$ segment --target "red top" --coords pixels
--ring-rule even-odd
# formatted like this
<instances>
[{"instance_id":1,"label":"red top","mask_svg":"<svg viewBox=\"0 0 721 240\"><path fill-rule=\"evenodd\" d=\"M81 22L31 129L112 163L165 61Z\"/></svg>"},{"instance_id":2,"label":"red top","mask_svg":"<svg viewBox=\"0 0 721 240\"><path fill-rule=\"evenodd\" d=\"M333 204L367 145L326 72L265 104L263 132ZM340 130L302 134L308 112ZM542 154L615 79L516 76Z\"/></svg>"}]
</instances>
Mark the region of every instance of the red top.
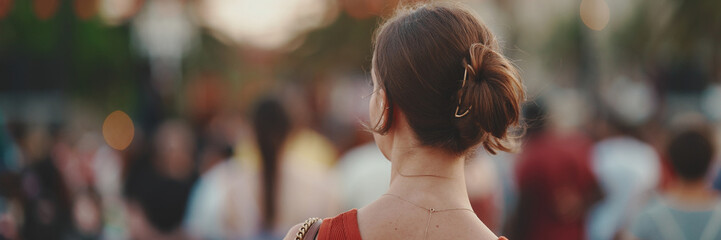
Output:
<instances>
[{"instance_id":1,"label":"red top","mask_svg":"<svg viewBox=\"0 0 721 240\"><path fill-rule=\"evenodd\" d=\"M517 239L549 239L568 240L583 239L585 235L585 224L586 213L597 197L598 186L595 177L590 168L590 153L593 146L591 140L582 134L562 135L549 132L530 137L519 156L516 175L519 189L519 202L517 207L520 211L515 224L517 233L513 236Z\"/></svg>"},{"instance_id":2,"label":"red top","mask_svg":"<svg viewBox=\"0 0 721 240\"><path fill-rule=\"evenodd\" d=\"M362 240L361 237L358 225L357 216L357 209L353 209L337 216L332 218L328 218L324 219L319 230L317 238L319 240ZM500 237L499 240L508 240L504 237Z\"/></svg>"},{"instance_id":3,"label":"red top","mask_svg":"<svg viewBox=\"0 0 721 240\"><path fill-rule=\"evenodd\" d=\"M337 239L356 240L361 240L361 236L359 230L357 218L357 212L356 208L351 210L343 213L333 218L328 218L324 219L319 230L317 238L319 240L333 240Z\"/></svg>"}]
</instances>

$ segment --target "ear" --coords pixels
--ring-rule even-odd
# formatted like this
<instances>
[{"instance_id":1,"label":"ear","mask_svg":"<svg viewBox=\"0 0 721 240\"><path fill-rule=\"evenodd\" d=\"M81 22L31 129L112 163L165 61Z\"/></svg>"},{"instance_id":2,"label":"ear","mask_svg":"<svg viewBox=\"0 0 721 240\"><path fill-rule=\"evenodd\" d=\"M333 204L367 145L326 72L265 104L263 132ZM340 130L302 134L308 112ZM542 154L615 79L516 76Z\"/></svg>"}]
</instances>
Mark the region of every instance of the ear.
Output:
<instances>
[{"instance_id":1,"label":"ear","mask_svg":"<svg viewBox=\"0 0 721 240\"><path fill-rule=\"evenodd\" d=\"M387 105L389 101L388 101L386 93L384 89L383 88L379 88L377 93L379 101L379 105L383 108L389 108L389 106Z\"/></svg>"},{"instance_id":2,"label":"ear","mask_svg":"<svg viewBox=\"0 0 721 240\"><path fill-rule=\"evenodd\" d=\"M390 111L395 109L391 109L390 102L387 97L386 93L384 89L380 88L378 91L378 96L381 113L379 122L382 127L386 124L392 124L389 122L387 122L391 113L392 112Z\"/></svg>"}]
</instances>

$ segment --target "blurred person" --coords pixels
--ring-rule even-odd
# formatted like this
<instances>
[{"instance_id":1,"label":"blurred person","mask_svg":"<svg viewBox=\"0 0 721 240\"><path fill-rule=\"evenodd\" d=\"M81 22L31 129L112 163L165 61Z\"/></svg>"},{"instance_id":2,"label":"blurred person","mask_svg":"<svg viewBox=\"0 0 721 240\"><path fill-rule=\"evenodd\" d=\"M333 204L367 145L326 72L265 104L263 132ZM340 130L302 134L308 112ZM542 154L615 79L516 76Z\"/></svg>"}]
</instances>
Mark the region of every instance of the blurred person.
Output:
<instances>
[{"instance_id":1,"label":"blurred person","mask_svg":"<svg viewBox=\"0 0 721 240\"><path fill-rule=\"evenodd\" d=\"M116 150L105 144L102 136L97 132L91 130L100 128L95 124L101 120L91 117L96 115L80 108L80 111L72 111L60 131L61 135L53 146L52 151L53 158L68 188L71 210L73 227L69 239L96 239L101 236L105 239L126 239L124 223L125 223L122 193L122 182L123 160L121 154L132 151L134 145L121 152ZM136 145L142 138L137 130L132 144Z\"/></svg>"},{"instance_id":2,"label":"blurred person","mask_svg":"<svg viewBox=\"0 0 721 240\"><path fill-rule=\"evenodd\" d=\"M132 154L125 156L126 163L122 189L125 210L124 217L127 230L127 236L132 239L192 239L182 224L188 204L191 188L195 180L195 139L189 127L182 120L167 120L159 125L151 139L150 144L132 146ZM137 142L142 144L142 138Z\"/></svg>"},{"instance_id":3,"label":"blurred person","mask_svg":"<svg viewBox=\"0 0 721 240\"><path fill-rule=\"evenodd\" d=\"M233 156L233 150L231 146L225 143L220 142L216 140L207 140L203 145L199 155L199 164L198 171L201 175L205 173L216 165L219 164Z\"/></svg>"},{"instance_id":4,"label":"blurred person","mask_svg":"<svg viewBox=\"0 0 721 240\"><path fill-rule=\"evenodd\" d=\"M256 142L258 146L262 162L262 181L264 186L262 190L263 208L262 228L267 232L263 234L273 235L273 230L277 215L277 196L279 184L277 180L281 177L278 174L281 162L280 157L283 145L291 131L291 123L290 118L279 102L272 100L262 100L256 107L253 122L255 130Z\"/></svg>"},{"instance_id":5,"label":"blurred person","mask_svg":"<svg viewBox=\"0 0 721 240\"><path fill-rule=\"evenodd\" d=\"M334 161L335 151L325 138L293 121L297 116L289 115L282 101L274 97L267 97L258 101L254 107L252 118L253 134L246 136L241 131L235 153L211 167L200 178L194 189L185 223L193 235L201 238L222 239L280 239L285 230L308 215L328 214L337 209L338 198L334 192L335 183L329 164ZM304 186L310 189L297 187Z\"/></svg>"},{"instance_id":6,"label":"blurred person","mask_svg":"<svg viewBox=\"0 0 721 240\"><path fill-rule=\"evenodd\" d=\"M21 193L20 174L13 172L3 171L5 172L0 173L0 239L19 239L19 225L22 218Z\"/></svg>"},{"instance_id":7,"label":"blurred person","mask_svg":"<svg viewBox=\"0 0 721 240\"><path fill-rule=\"evenodd\" d=\"M123 172L126 168L126 159L129 159L132 152L137 150L138 146L142 145L142 133L138 130L136 130L135 136L130 146L122 152L119 152L106 145L101 146L93 155L92 166L94 176L92 188L96 190L91 192L97 192L99 199L100 214L103 225L102 235L104 239L126 239L128 235L123 231L125 228L125 214L123 206Z\"/></svg>"},{"instance_id":8,"label":"blurred person","mask_svg":"<svg viewBox=\"0 0 721 240\"><path fill-rule=\"evenodd\" d=\"M317 229L317 239L499 239L473 212L465 183L464 166L466 158L480 145L491 153L511 150L507 142L509 128L517 124L520 117L520 105L525 97L517 70L503 54L494 36L484 24L469 11L457 5L447 4L426 4L407 8L400 8L393 17L381 25L377 32L371 73L374 88L370 101L369 114L375 141L383 155L391 161L391 174L389 190L379 199L360 209L355 209L321 221L310 219L306 221L311 232L304 233L299 224L289 230L285 239L294 239L297 234L308 234L312 239Z\"/></svg>"},{"instance_id":9,"label":"blurred person","mask_svg":"<svg viewBox=\"0 0 721 240\"><path fill-rule=\"evenodd\" d=\"M247 150L232 147L232 145L248 142L250 125L237 114L228 112L219 112L209 118L203 127L200 134L200 150L198 166L199 177L192 190L184 224L189 232L195 237L206 239L249 239L259 232L260 210L258 195L259 183L257 169L243 164L238 154Z\"/></svg>"},{"instance_id":10,"label":"blurred person","mask_svg":"<svg viewBox=\"0 0 721 240\"><path fill-rule=\"evenodd\" d=\"M628 233L623 231L641 209L642 205L652 191L658 187L661 172L660 159L655 149L647 143L638 138L638 124L633 124L618 113L609 108L606 112L604 117L599 118L598 128L601 139L593 147L591 169L597 178L603 194L603 199L593 207L587 221L587 235L589 240L607 240L625 237Z\"/></svg>"},{"instance_id":11,"label":"blurred person","mask_svg":"<svg viewBox=\"0 0 721 240\"><path fill-rule=\"evenodd\" d=\"M19 164L17 161L17 154L16 145L12 138L10 134L10 130L5 118L1 109L0 111L0 172L12 171L17 172L19 168Z\"/></svg>"},{"instance_id":12,"label":"blurred person","mask_svg":"<svg viewBox=\"0 0 721 240\"><path fill-rule=\"evenodd\" d=\"M72 210L74 229L68 238L69 239L98 239L102 236L103 224L104 226L103 218L103 214L100 195L94 190L90 189L90 190L75 194L72 205Z\"/></svg>"},{"instance_id":13,"label":"blurred person","mask_svg":"<svg viewBox=\"0 0 721 240\"><path fill-rule=\"evenodd\" d=\"M260 227L261 209L258 197L259 187L258 175L254 170L242 165L236 157L228 156L204 173L199 179L193 188L184 223L188 230L193 236L203 239L250 239L258 233Z\"/></svg>"},{"instance_id":14,"label":"blurred person","mask_svg":"<svg viewBox=\"0 0 721 240\"><path fill-rule=\"evenodd\" d=\"M287 112L293 124L293 132L289 136L285 149L288 152L303 157L294 160L307 161L306 164L316 165L320 167L329 168L337 162L338 158L337 147L339 143L329 140L326 133L333 130L327 129L325 132L323 129L328 127L333 128L333 124L323 119L323 116L328 114L327 106L324 106L328 100L324 97L323 88L328 88L320 84L310 87L301 87L297 85L291 85L283 87L278 95L283 97L279 99Z\"/></svg>"},{"instance_id":15,"label":"blurred person","mask_svg":"<svg viewBox=\"0 0 721 240\"><path fill-rule=\"evenodd\" d=\"M218 135L220 130L226 130L227 128L211 124L206 130L206 139L200 157L200 175L192 190L187 212L184 223L188 230L193 236L204 239L250 239L259 232L260 220L260 205L258 197L259 182L257 169L244 165L233 148L232 148Z\"/></svg>"},{"instance_id":16,"label":"blurred person","mask_svg":"<svg viewBox=\"0 0 721 240\"><path fill-rule=\"evenodd\" d=\"M155 166L158 171L168 177L178 180L191 181L196 177L195 166L196 164L194 160L195 154L195 137L190 128L185 122L178 120L170 120L161 124L158 128L153 139L154 153L153 159Z\"/></svg>"},{"instance_id":17,"label":"blurred person","mask_svg":"<svg viewBox=\"0 0 721 240\"><path fill-rule=\"evenodd\" d=\"M710 188L708 178L709 170L714 158L714 147L708 131L702 131L698 129L690 129L682 131L671 138L666 151L674 177L666 192L649 202L630 228L633 236L639 239L652 239L656 240L669 239L697 239L702 240L721 239L721 197L718 192Z\"/></svg>"},{"instance_id":18,"label":"blurred person","mask_svg":"<svg viewBox=\"0 0 721 240\"><path fill-rule=\"evenodd\" d=\"M14 219L19 226L19 237L23 239L60 239L69 235L72 227L71 205L67 186L55 161L50 153L50 147L56 139L45 125L23 125L16 129L15 137L20 149L21 165L19 186L21 190L20 201L22 212L19 219Z\"/></svg>"},{"instance_id":19,"label":"blurred person","mask_svg":"<svg viewBox=\"0 0 721 240\"><path fill-rule=\"evenodd\" d=\"M585 219L591 206L598 198L599 192L595 178L590 168L590 154L592 143L588 137L578 132L563 132L559 130L551 123L546 122L547 117L545 107L538 102L525 107L524 113L529 125L523 150L519 155L516 170L516 179L518 190L518 204L511 228L513 239L583 239L585 235Z\"/></svg>"},{"instance_id":20,"label":"blurred person","mask_svg":"<svg viewBox=\"0 0 721 240\"><path fill-rule=\"evenodd\" d=\"M145 159L140 159L130 166L124 183L123 192L125 200L126 217L129 238L138 240L191 239L181 224L184 216L190 190L190 184L171 178L160 173Z\"/></svg>"},{"instance_id":21,"label":"blurred person","mask_svg":"<svg viewBox=\"0 0 721 240\"><path fill-rule=\"evenodd\" d=\"M197 135L199 148L198 173L202 175L212 168L216 164L220 163L236 154L233 148L239 141L243 137L247 137L250 131L250 127L243 116L240 113L232 111L224 111L213 114L208 121L201 125Z\"/></svg>"},{"instance_id":22,"label":"blurred person","mask_svg":"<svg viewBox=\"0 0 721 240\"><path fill-rule=\"evenodd\" d=\"M262 230L256 239L277 239L282 237L284 230L309 215L328 214L336 208L337 197L333 193L333 177L327 166L317 159L307 159L314 155L323 155L327 151L312 145L315 141L307 130L297 129L281 102L269 97L258 102L254 109L253 122L256 142L262 162L261 173L262 218L261 225ZM308 153L303 151L313 151L318 153Z\"/></svg>"},{"instance_id":23,"label":"blurred person","mask_svg":"<svg viewBox=\"0 0 721 240\"><path fill-rule=\"evenodd\" d=\"M98 159L94 156L103 145L103 139L98 133L92 132L80 132L77 134L70 133L71 129L64 129L59 140L53 144L52 151L52 155L55 163L58 167L64 180L72 194L85 190L95 183L96 174L93 170L93 166ZM76 137L69 135L78 135Z\"/></svg>"},{"instance_id":24,"label":"blurred person","mask_svg":"<svg viewBox=\"0 0 721 240\"><path fill-rule=\"evenodd\" d=\"M189 121L195 126L200 126L207 128L217 127L227 116L220 112L224 102L228 101L226 92L231 88L220 78L218 73L210 70L204 70L192 77L191 75L189 82L184 86L186 99L188 105ZM203 129L207 131L211 129Z\"/></svg>"}]
</instances>

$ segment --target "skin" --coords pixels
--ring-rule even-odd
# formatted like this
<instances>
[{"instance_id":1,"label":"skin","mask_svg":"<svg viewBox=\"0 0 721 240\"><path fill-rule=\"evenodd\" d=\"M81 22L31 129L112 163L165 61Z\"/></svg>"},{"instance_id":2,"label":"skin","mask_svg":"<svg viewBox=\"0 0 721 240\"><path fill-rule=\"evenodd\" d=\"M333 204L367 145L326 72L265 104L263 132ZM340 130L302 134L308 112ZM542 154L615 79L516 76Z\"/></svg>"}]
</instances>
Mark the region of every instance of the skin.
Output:
<instances>
[{"instance_id":1,"label":"skin","mask_svg":"<svg viewBox=\"0 0 721 240\"><path fill-rule=\"evenodd\" d=\"M407 202L391 196L383 196L372 203L358 210L358 220L361 236L364 240L387 239L423 239L429 215L428 211L413 204L427 208L433 208L438 210L458 208L472 209L465 184L464 167L465 157L436 148L421 146L402 111L395 110L390 131L383 135L374 133L375 142L385 157L391 161L391 182L387 193L395 195L413 203ZM427 239L499 239L472 212L458 210L433 213L428 229ZM370 100L369 114L372 123L379 119L385 121L387 113L385 92L379 88L374 73L373 78L374 90ZM292 227L284 239L293 239L300 225Z\"/></svg>"},{"instance_id":2,"label":"skin","mask_svg":"<svg viewBox=\"0 0 721 240\"><path fill-rule=\"evenodd\" d=\"M667 196L679 203L690 206L707 206L713 203L718 199L719 195L708 187L709 185L705 178L702 178L697 180L690 180L678 179L671 183L667 191Z\"/></svg>"}]
</instances>

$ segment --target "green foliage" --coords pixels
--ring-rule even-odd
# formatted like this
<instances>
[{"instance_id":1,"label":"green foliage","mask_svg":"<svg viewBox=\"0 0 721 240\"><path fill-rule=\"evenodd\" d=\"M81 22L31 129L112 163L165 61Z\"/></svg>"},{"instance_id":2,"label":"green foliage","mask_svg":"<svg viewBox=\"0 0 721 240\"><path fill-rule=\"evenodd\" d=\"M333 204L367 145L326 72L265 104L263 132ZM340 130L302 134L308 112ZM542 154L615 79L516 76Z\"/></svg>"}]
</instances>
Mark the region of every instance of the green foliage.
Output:
<instances>
[{"instance_id":1,"label":"green foliage","mask_svg":"<svg viewBox=\"0 0 721 240\"><path fill-rule=\"evenodd\" d=\"M301 78L312 78L323 72L328 72L329 69L355 69L364 68L369 71L370 69L370 61L372 57L371 47L374 31L378 24L379 18L371 18L363 20L354 19L342 12L337 20L327 27L309 33L305 41L298 49L293 52L281 63L284 74L299 76Z\"/></svg>"}]
</instances>

